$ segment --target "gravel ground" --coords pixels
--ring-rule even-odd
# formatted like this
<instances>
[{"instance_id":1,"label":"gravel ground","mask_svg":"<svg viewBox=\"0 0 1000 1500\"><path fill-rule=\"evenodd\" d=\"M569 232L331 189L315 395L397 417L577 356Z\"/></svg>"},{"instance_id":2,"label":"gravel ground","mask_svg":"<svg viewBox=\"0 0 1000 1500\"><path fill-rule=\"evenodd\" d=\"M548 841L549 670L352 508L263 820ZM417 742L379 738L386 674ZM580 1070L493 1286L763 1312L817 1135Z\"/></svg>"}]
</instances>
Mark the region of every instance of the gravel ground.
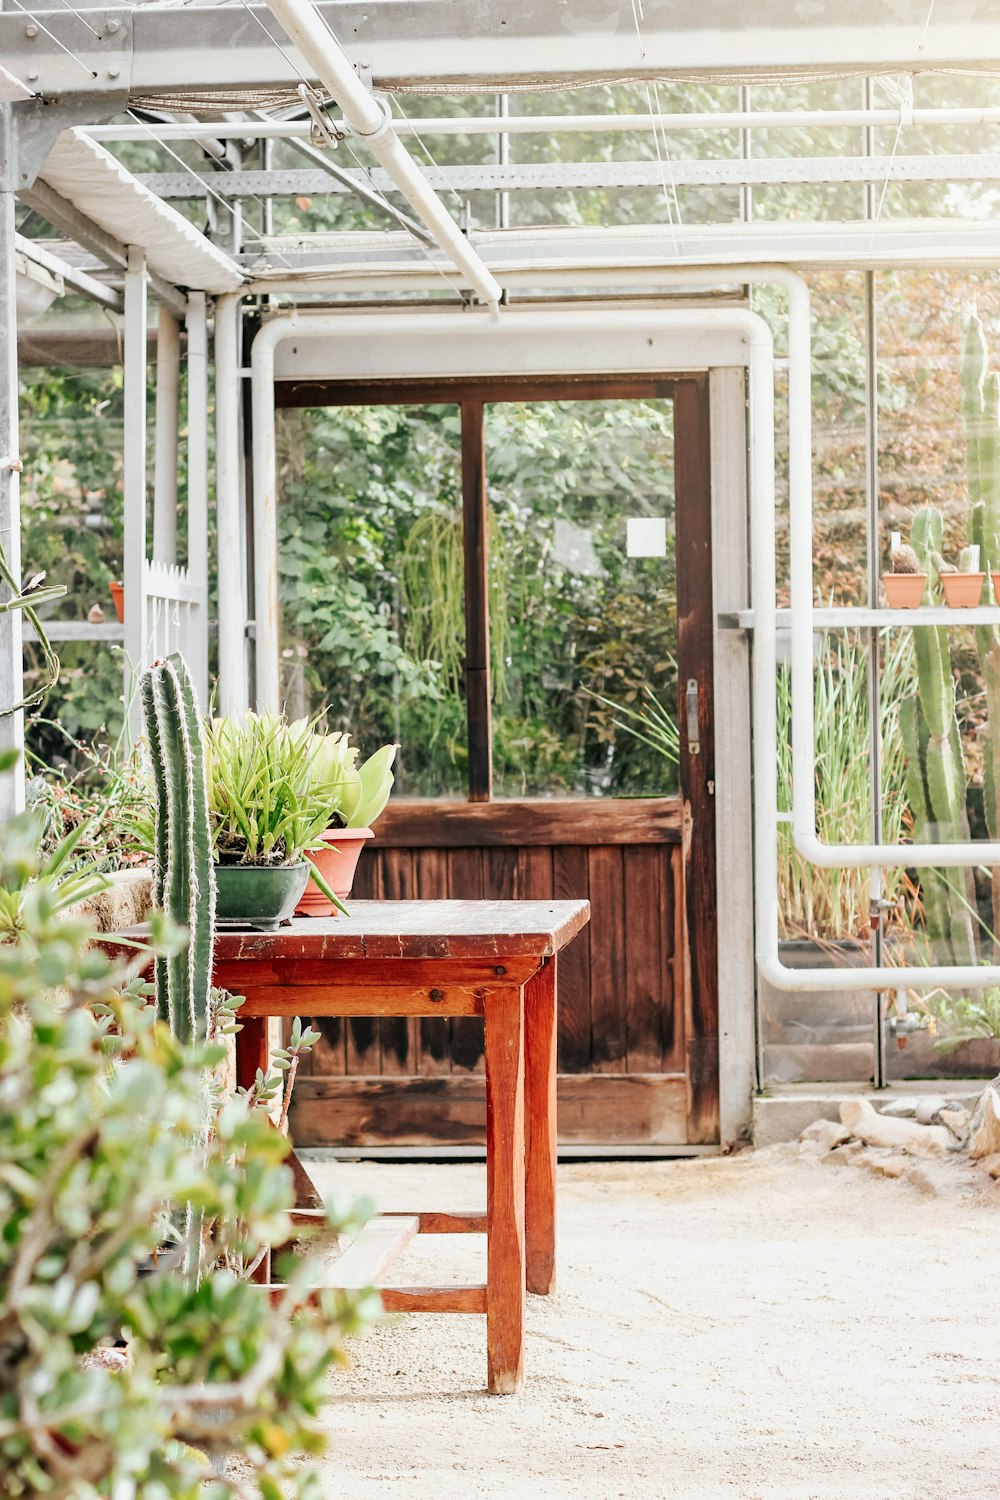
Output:
<instances>
[{"instance_id":1,"label":"gravel ground","mask_svg":"<svg viewBox=\"0 0 1000 1500\"><path fill-rule=\"evenodd\" d=\"M999 1185L971 1194L966 1184L933 1196L907 1183L825 1165L790 1146L750 1155L674 1162L567 1164L560 1169L560 1286L554 1298L528 1298L527 1387L519 1398L485 1396L484 1320L476 1316L404 1316L370 1332L353 1347L351 1368L334 1376L328 1418L330 1446L323 1468L324 1494L342 1500L473 1500L479 1496L624 1500L951 1500L999 1495L997 1290L1000 1285ZM479 1166L329 1164L313 1166L319 1186L397 1207L470 1208L484 1201ZM399 1283L483 1277L483 1240L440 1237L417 1240L396 1268Z\"/></svg>"}]
</instances>

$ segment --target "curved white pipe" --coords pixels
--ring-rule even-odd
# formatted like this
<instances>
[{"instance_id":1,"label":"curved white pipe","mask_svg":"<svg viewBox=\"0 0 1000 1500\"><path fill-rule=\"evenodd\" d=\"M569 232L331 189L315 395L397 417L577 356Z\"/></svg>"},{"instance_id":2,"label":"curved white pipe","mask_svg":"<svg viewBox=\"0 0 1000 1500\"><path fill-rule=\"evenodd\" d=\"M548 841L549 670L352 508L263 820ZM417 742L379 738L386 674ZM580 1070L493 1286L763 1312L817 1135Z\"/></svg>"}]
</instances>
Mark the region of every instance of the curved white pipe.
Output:
<instances>
[{"instance_id":1,"label":"curved white pipe","mask_svg":"<svg viewBox=\"0 0 1000 1500\"><path fill-rule=\"evenodd\" d=\"M346 53L308 0L267 0L268 6L306 62L339 103L348 124L388 172L399 189L437 241L487 305L496 311L502 296L502 288L465 237L395 133L389 111L364 87Z\"/></svg>"}]
</instances>

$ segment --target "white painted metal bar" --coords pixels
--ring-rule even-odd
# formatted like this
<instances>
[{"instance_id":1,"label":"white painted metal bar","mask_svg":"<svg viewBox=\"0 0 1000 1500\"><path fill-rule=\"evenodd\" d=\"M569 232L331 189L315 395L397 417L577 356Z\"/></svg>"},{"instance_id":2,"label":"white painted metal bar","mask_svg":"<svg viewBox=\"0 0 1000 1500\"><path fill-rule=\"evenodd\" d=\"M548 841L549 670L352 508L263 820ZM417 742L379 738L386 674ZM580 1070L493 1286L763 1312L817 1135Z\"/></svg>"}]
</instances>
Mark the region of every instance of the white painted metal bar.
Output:
<instances>
[{"instance_id":1,"label":"white painted metal bar","mask_svg":"<svg viewBox=\"0 0 1000 1500\"><path fill-rule=\"evenodd\" d=\"M910 609L869 608L862 606L814 607L812 615L813 630L845 630L878 628L965 627L980 625L1000 626L1000 606L984 606L958 609L945 606L932 606ZM740 629L753 630L757 624L755 610L740 610L732 620ZM787 630L791 628L792 614L789 608L778 608L775 613L777 628Z\"/></svg>"},{"instance_id":2,"label":"white painted metal bar","mask_svg":"<svg viewBox=\"0 0 1000 1500\"><path fill-rule=\"evenodd\" d=\"M187 571L189 582L197 591L197 606L188 613L188 630L184 648L200 704L207 708L209 690L208 667L208 332L206 297L205 292L194 291L188 295L187 330L187 501Z\"/></svg>"},{"instance_id":3,"label":"white painted metal bar","mask_svg":"<svg viewBox=\"0 0 1000 1500\"><path fill-rule=\"evenodd\" d=\"M395 121L394 128L399 136L448 136L647 132L655 129L670 131L711 131L746 128L746 117L738 111L661 113L512 115L501 121L492 116L462 115ZM880 107L870 109L840 110L834 109L753 111L753 129L800 130L872 127L895 129L901 125L914 128L1000 125L1000 108L918 108L908 112L893 108ZM281 121L206 121L198 127L216 139L309 138L309 120ZM86 134L103 141L149 141L149 129L137 125L112 124L88 127ZM190 140L191 126L156 123L155 133L162 140ZM344 121L331 118L331 128L344 129Z\"/></svg>"},{"instance_id":4,"label":"white painted metal bar","mask_svg":"<svg viewBox=\"0 0 1000 1500\"><path fill-rule=\"evenodd\" d=\"M218 570L218 700L220 713L241 715L249 705L247 676L245 554L241 524L241 484L242 449L240 431L239 294L226 294L216 300L214 339L216 428L216 507Z\"/></svg>"},{"instance_id":5,"label":"white painted metal bar","mask_svg":"<svg viewBox=\"0 0 1000 1500\"><path fill-rule=\"evenodd\" d=\"M9 104L0 106L0 535L11 573L16 580L21 579L19 479L20 462L18 408L16 300L15 193L4 186L12 174L15 160L15 129ZM23 676L22 618L19 609L0 613L0 709L21 701ZM0 777L0 820L24 806L24 767ZM22 749L24 733L23 712L0 715L0 750ZM9 590L0 582L0 599L9 598Z\"/></svg>"},{"instance_id":6,"label":"white painted metal bar","mask_svg":"<svg viewBox=\"0 0 1000 1500\"><path fill-rule=\"evenodd\" d=\"M145 590L146 574L147 436L146 407L147 371L147 290L144 254L139 247L129 246L124 286L125 316L123 358L124 392L123 487L124 528L123 582L124 587L125 675L126 728L129 740L134 743L141 735L141 708L138 692L138 678L147 661L148 631Z\"/></svg>"},{"instance_id":7,"label":"white painted metal bar","mask_svg":"<svg viewBox=\"0 0 1000 1500\"><path fill-rule=\"evenodd\" d=\"M352 129L387 171L393 184L403 195L483 301L494 310L498 309L503 289L464 236L394 132L390 114L362 85L352 63L309 0L267 0L268 6L306 62L339 103Z\"/></svg>"},{"instance_id":8,"label":"white painted metal bar","mask_svg":"<svg viewBox=\"0 0 1000 1500\"><path fill-rule=\"evenodd\" d=\"M177 524L177 479L179 419L180 329L179 321L170 309L162 304L159 309L156 354L156 375L154 425L153 560L167 564L176 562Z\"/></svg>"}]
</instances>

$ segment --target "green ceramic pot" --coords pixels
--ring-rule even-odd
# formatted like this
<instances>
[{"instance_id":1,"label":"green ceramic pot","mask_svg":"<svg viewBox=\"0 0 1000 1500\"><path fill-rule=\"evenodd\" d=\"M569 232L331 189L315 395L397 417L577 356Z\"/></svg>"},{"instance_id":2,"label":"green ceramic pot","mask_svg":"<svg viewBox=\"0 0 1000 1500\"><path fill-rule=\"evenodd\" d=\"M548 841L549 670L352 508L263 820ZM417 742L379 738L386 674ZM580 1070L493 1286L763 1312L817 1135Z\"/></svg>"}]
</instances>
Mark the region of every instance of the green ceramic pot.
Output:
<instances>
[{"instance_id":1,"label":"green ceramic pot","mask_svg":"<svg viewBox=\"0 0 1000 1500\"><path fill-rule=\"evenodd\" d=\"M272 931L291 917L309 879L310 865L303 860L292 866L261 866L237 865L216 867L217 899L216 921L218 926Z\"/></svg>"}]
</instances>

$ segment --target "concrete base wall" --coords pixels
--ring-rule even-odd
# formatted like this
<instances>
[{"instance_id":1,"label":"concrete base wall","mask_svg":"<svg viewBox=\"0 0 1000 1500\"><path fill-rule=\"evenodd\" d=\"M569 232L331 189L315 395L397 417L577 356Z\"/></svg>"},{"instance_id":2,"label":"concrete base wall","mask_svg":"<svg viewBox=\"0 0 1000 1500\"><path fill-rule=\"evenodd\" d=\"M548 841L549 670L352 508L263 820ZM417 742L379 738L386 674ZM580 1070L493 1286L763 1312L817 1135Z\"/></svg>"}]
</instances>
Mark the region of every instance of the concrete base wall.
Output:
<instances>
[{"instance_id":1,"label":"concrete base wall","mask_svg":"<svg viewBox=\"0 0 1000 1500\"><path fill-rule=\"evenodd\" d=\"M940 1096L960 1101L969 1110L986 1087L987 1079L963 1080L909 1080L878 1091L868 1084L787 1085L778 1092L754 1096L753 1105L753 1145L758 1148L796 1139L803 1129L818 1119L840 1120L840 1103L847 1098L866 1098L877 1110L891 1100L906 1097Z\"/></svg>"}]
</instances>

